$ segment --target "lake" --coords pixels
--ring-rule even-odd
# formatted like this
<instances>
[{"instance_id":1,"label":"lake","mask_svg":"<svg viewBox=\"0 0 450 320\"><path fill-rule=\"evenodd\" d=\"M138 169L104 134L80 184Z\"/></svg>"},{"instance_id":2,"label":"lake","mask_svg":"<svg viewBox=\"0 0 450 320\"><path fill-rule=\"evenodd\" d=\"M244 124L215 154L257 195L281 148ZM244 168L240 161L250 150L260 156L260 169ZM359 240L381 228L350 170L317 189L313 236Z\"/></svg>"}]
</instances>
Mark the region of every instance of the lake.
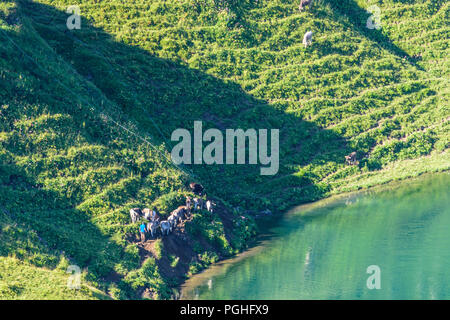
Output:
<instances>
[{"instance_id":1,"label":"lake","mask_svg":"<svg viewBox=\"0 0 450 320\"><path fill-rule=\"evenodd\" d=\"M266 225L262 243L234 259L222 262L187 281L182 290L182 299L450 299L450 173L443 173L417 178L359 193L332 198L296 208Z\"/></svg>"}]
</instances>

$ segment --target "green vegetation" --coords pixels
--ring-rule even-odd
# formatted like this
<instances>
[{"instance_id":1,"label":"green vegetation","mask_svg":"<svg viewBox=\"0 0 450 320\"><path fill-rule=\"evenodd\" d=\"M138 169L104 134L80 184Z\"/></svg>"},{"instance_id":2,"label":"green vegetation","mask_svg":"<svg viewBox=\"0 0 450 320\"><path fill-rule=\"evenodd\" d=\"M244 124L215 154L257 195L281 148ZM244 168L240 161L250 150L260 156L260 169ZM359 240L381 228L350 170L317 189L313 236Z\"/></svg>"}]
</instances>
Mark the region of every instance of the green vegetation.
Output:
<instances>
[{"instance_id":1,"label":"green vegetation","mask_svg":"<svg viewBox=\"0 0 450 320\"><path fill-rule=\"evenodd\" d=\"M223 225L218 215L209 214L205 211L201 211L203 212L193 214L193 219L186 226L186 231L195 237L201 237L205 239L211 245L219 249L220 252L225 256L231 255L234 252L227 240L225 234Z\"/></svg>"},{"instance_id":2,"label":"green vegetation","mask_svg":"<svg viewBox=\"0 0 450 320\"><path fill-rule=\"evenodd\" d=\"M161 239L157 239L154 244L155 252L155 256L157 259L161 259L162 255L163 255L163 251L164 247L163 243Z\"/></svg>"},{"instance_id":3,"label":"green vegetation","mask_svg":"<svg viewBox=\"0 0 450 320\"><path fill-rule=\"evenodd\" d=\"M43 299L109 299L111 298L94 288L84 285L78 290L74 290L68 289L67 284L68 276L65 269L57 268L50 270L42 268L38 268L26 262L13 258L0 257L0 272L1 276L0 287L0 297L3 299L17 299L17 297L28 300Z\"/></svg>"},{"instance_id":4,"label":"green vegetation","mask_svg":"<svg viewBox=\"0 0 450 320\"><path fill-rule=\"evenodd\" d=\"M156 299L169 299L172 293L163 280L160 275L155 260L152 258L148 258L143 264L141 268L133 271L128 274L123 282L120 283L124 286L122 290L126 292L126 294L120 297L124 297L139 298L136 294L139 290L148 289L154 293L153 298Z\"/></svg>"},{"instance_id":5,"label":"green vegetation","mask_svg":"<svg viewBox=\"0 0 450 320\"><path fill-rule=\"evenodd\" d=\"M173 269L174 268L178 265L179 259L180 258L173 255L169 255L168 257L170 261L170 265Z\"/></svg>"},{"instance_id":6,"label":"green vegetation","mask_svg":"<svg viewBox=\"0 0 450 320\"><path fill-rule=\"evenodd\" d=\"M156 206L164 216L184 202L187 181L200 181L212 196L222 199L233 218L227 239L225 223L219 215L197 214L185 228L196 240L197 253L202 257L192 263L189 273L195 273L217 259L244 249L247 241L255 232L253 219L232 208L239 206L245 210L281 212L294 205L319 199L334 193L343 192L449 168L449 78L448 20L450 4L445 0L409 1L318 0L311 9L299 13L297 0L226 1L218 0L125 0L121 1L71 0L7 0L0 4L0 298L135 298L145 297L166 299L171 297L170 280L163 277L155 259L142 260L133 240L139 230L129 222L129 208ZM192 129L194 120L202 120L206 128L280 128L280 172L274 176L259 176L259 166L241 166L237 165L176 167L170 162L171 132L177 128ZM61 261L79 265L83 271L83 290L69 290L63 286L68 277ZM365 8L376 3L382 10L382 30L367 30ZM66 30L67 7L78 3L83 17L81 30ZM357 150L360 166L346 166L343 156ZM314 30L313 45L306 49L302 46L303 33ZM216 252L205 251L204 243L213 246Z\"/></svg>"}]
</instances>

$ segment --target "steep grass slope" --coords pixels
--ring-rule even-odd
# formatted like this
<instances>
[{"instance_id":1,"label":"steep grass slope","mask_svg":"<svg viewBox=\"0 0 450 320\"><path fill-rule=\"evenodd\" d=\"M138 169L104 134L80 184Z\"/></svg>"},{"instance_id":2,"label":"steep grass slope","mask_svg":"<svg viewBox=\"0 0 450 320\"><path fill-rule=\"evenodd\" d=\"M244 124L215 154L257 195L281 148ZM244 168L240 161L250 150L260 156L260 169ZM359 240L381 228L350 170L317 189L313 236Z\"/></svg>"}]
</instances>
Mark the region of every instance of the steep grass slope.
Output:
<instances>
[{"instance_id":1,"label":"steep grass slope","mask_svg":"<svg viewBox=\"0 0 450 320\"><path fill-rule=\"evenodd\" d=\"M81 4L82 14L89 20L79 32L65 33L65 16L44 6L33 6L29 11L36 29L53 49L108 97L130 113L158 139L170 146L169 137L175 128L192 128L194 120L203 120L206 127L223 128L281 128L281 168L277 177L260 177L257 166L210 166L193 169L214 192L236 204L261 207L270 204L282 210L300 201L313 200L342 185L342 177L366 175L394 161L426 155L435 149L442 151L446 148L448 69L446 36L448 32L448 4L444 1L388 2L378 3L382 12L383 31L366 29L365 24L369 15L362 9L370 3L349 1L320 1L310 10L299 14L296 1L236 2L226 9L226 1L198 1L196 6L187 1L90 2L84 0ZM360 159L366 157L359 168L345 168L344 155L357 150ZM304 31L315 30L314 46L306 50L300 45ZM59 5L62 10L70 2L40 1L45 4ZM423 35L410 39L414 30ZM420 62L412 57L418 54L422 55Z\"/></svg>"},{"instance_id":2,"label":"steep grass slope","mask_svg":"<svg viewBox=\"0 0 450 320\"><path fill-rule=\"evenodd\" d=\"M1 241L0 250L0 296L8 298L107 298L106 293L115 298L139 298L146 289L155 298L169 298L173 295L170 286L177 286L179 280L161 276L158 257L151 257L144 262L139 247L135 245L138 226L130 224L129 208L156 206L164 216L183 203L188 176L167 160L168 154L163 146L155 146L146 132L101 91L78 74L71 64L60 58L36 32L26 11L29 3L2 3L1 89L0 178ZM195 270L213 260L214 255L228 255L241 249L247 236L246 224L239 224L226 240L224 227L218 217L194 216L193 224L204 224L203 230L194 236L213 244L196 248L201 261L186 262L184 269ZM69 290L66 284L69 276L65 273L70 264L79 265L83 271L83 286L81 291ZM216 222L207 224L208 218Z\"/></svg>"},{"instance_id":3,"label":"steep grass slope","mask_svg":"<svg viewBox=\"0 0 450 320\"><path fill-rule=\"evenodd\" d=\"M2 1L0 9L0 147L0 203L1 215L0 297L106 298L93 286L116 298L137 298L136 291L150 287L159 298L169 298L174 281L163 277L158 267L158 258L141 261L138 248L131 241L137 227L129 224L129 207L157 205L164 214L181 204L191 169L212 195L249 210L283 211L293 205L318 199L327 195L432 171L448 169L449 72L448 27L449 3L445 1L336 1L318 0L311 9L298 12L298 1L200 1L78 1L83 18L81 30L67 31L65 8L78 2L70 0ZM240 165L175 167L168 159L172 144L170 134L177 128L192 128L194 120L203 120L205 128L280 128L280 170L276 176L259 176L259 166ZM248 233L240 227L233 231L236 243L225 242L223 226L216 228L198 218L192 228L219 243L217 252L234 252L241 249ZM83 266L85 286L79 291L68 290L61 282L69 262ZM382 30L366 29L366 8L374 3L381 8ZM360 166L345 166L344 155L358 151ZM27 280L11 283L11 276L30 269L35 276ZM313 45L306 49L301 45L303 34L308 30L315 31ZM33 288L46 286L53 289L53 295L42 294Z\"/></svg>"}]
</instances>

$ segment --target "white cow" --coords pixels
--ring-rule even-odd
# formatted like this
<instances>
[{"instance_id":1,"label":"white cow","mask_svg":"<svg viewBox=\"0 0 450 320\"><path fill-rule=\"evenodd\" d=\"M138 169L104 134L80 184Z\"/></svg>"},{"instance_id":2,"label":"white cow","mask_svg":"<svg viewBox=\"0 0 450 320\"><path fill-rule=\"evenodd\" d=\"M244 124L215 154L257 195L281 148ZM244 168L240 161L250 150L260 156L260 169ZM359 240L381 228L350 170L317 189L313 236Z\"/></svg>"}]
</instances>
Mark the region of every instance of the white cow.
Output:
<instances>
[{"instance_id":1,"label":"white cow","mask_svg":"<svg viewBox=\"0 0 450 320\"><path fill-rule=\"evenodd\" d=\"M137 208L132 208L134 209L130 209L130 215L132 222L132 223L136 223L138 220L142 213L141 209Z\"/></svg>"},{"instance_id":2,"label":"white cow","mask_svg":"<svg viewBox=\"0 0 450 320\"><path fill-rule=\"evenodd\" d=\"M303 39L303 43L306 49L309 45L313 44L312 43L312 39L313 33L312 31L307 31L309 32L306 32Z\"/></svg>"},{"instance_id":3,"label":"white cow","mask_svg":"<svg viewBox=\"0 0 450 320\"><path fill-rule=\"evenodd\" d=\"M149 208L145 208L143 209L144 219L148 221L152 220L150 218L151 212Z\"/></svg>"},{"instance_id":4,"label":"white cow","mask_svg":"<svg viewBox=\"0 0 450 320\"><path fill-rule=\"evenodd\" d=\"M171 225L167 220L163 220L162 222L161 220L160 226L162 235L164 235L165 232L167 236L172 230Z\"/></svg>"},{"instance_id":5,"label":"white cow","mask_svg":"<svg viewBox=\"0 0 450 320\"><path fill-rule=\"evenodd\" d=\"M178 222L178 217L176 215L172 214L168 217L167 221L171 224L171 228L174 229L176 226Z\"/></svg>"},{"instance_id":6,"label":"white cow","mask_svg":"<svg viewBox=\"0 0 450 320\"><path fill-rule=\"evenodd\" d=\"M157 234L157 232L159 226L159 222L156 220L152 222L149 222L147 225L147 229L151 234L152 238L153 237Z\"/></svg>"},{"instance_id":7,"label":"white cow","mask_svg":"<svg viewBox=\"0 0 450 320\"><path fill-rule=\"evenodd\" d=\"M212 213L213 212L213 208L216 204L211 201L212 200L208 200L206 201L206 205L207 211L208 211Z\"/></svg>"}]
</instances>

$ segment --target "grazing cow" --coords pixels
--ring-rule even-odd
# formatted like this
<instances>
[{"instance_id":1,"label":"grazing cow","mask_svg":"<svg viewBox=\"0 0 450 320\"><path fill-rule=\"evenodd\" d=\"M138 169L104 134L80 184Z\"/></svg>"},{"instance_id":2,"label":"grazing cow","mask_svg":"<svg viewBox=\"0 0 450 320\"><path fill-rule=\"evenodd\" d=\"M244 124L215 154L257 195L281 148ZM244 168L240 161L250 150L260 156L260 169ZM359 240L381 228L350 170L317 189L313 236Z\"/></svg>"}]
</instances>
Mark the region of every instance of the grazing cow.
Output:
<instances>
[{"instance_id":1,"label":"grazing cow","mask_svg":"<svg viewBox=\"0 0 450 320\"><path fill-rule=\"evenodd\" d=\"M211 213L213 212L213 208L216 204L211 201L212 200L207 200L206 203L206 207L207 211L211 212Z\"/></svg>"},{"instance_id":2,"label":"grazing cow","mask_svg":"<svg viewBox=\"0 0 450 320\"><path fill-rule=\"evenodd\" d=\"M301 0L301 2L299 6L299 11L301 11L308 6L311 5L312 1L313 0Z\"/></svg>"},{"instance_id":3,"label":"grazing cow","mask_svg":"<svg viewBox=\"0 0 450 320\"><path fill-rule=\"evenodd\" d=\"M173 231L172 230L171 224L166 220L162 220L164 221L161 221L160 226L162 235L164 235L165 232L167 236L168 234L169 236L169 232Z\"/></svg>"},{"instance_id":4,"label":"grazing cow","mask_svg":"<svg viewBox=\"0 0 450 320\"><path fill-rule=\"evenodd\" d=\"M148 221L150 221L151 210L149 208L145 208L142 210L144 217L144 219Z\"/></svg>"},{"instance_id":5,"label":"grazing cow","mask_svg":"<svg viewBox=\"0 0 450 320\"><path fill-rule=\"evenodd\" d=\"M142 212L140 208L132 208L134 209L130 209L130 215L132 222L132 223L136 223L141 215L142 215Z\"/></svg>"},{"instance_id":6,"label":"grazing cow","mask_svg":"<svg viewBox=\"0 0 450 320\"><path fill-rule=\"evenodd\" d=\"M346 156L345 155L346 162L347 164L352 165L356 164L356 154L357 154L356 152L352 152L350 155Z\"/></svg>"},{"instance_id":7,"label":"grazing cow","mask_svg":"<svg viewBox=\"0 0 450 320\"><path fill-rule=\"evenodd\" d=\"M156 234L159 226L159 222L156 220L157 221L149 222L147 225L147 231L149 231L152 237L155 237Z\"/></svg>"},{"instance_id":8,"label":"grazing cow","mask_svg":"<svg viewBox=\"0 0 450 320\"><path fill-rule=\"evenodd\" d=\"M143 209L144 217L147 221L154 221L159 219L159 218L156 212L156 208L155 207L151 210L148 208Z\"/></svg>"},{"instance_id":9,"label":"grazing cow","mask_svg":"<svg viewBox=\"0 0 450 320\"><path fill-rule=\"evenodd\" d=\"M186 211L187 211L185 206L180 206L175 210L171 213L177 218L177 224L179 219L180 222L181 221L185 218L185 215Z\"/></svg>"},{"instance_id":10,"label":"grazing cow","mask_svg":"<svg viewBox=\"0 0 450 320\"><path fill-rule=\"evenodd\" d=\"M312 39L313 33L312 31L307 31L309 32L306 32L303 39L303 43L306 49L309 45L313 44L312 43Z\"/></svg>"},{"instance_id":11,"label":"grazing cow","mask_svg":"<svg viewBox=\"0 0 450 320\"><path fill-rule=\"evenodd\" d=\"M201 196L204 190L204 188L201 184L195 183L190 183L190 185L189 186L193 193L197 195Z\"/></svg>"},{"instance_id":12,"label":"grazing cow","mask_svg":"<svg viewBox=\"0 0 450 320\"><path fill-rule=\"evenodd\" d=\"M178 218L175 214L171 214L168 218L167 221L171 224L171 228L174 229L175 229L175 226L176 228L178 222Z\"/></svg>"}]
</instances>

